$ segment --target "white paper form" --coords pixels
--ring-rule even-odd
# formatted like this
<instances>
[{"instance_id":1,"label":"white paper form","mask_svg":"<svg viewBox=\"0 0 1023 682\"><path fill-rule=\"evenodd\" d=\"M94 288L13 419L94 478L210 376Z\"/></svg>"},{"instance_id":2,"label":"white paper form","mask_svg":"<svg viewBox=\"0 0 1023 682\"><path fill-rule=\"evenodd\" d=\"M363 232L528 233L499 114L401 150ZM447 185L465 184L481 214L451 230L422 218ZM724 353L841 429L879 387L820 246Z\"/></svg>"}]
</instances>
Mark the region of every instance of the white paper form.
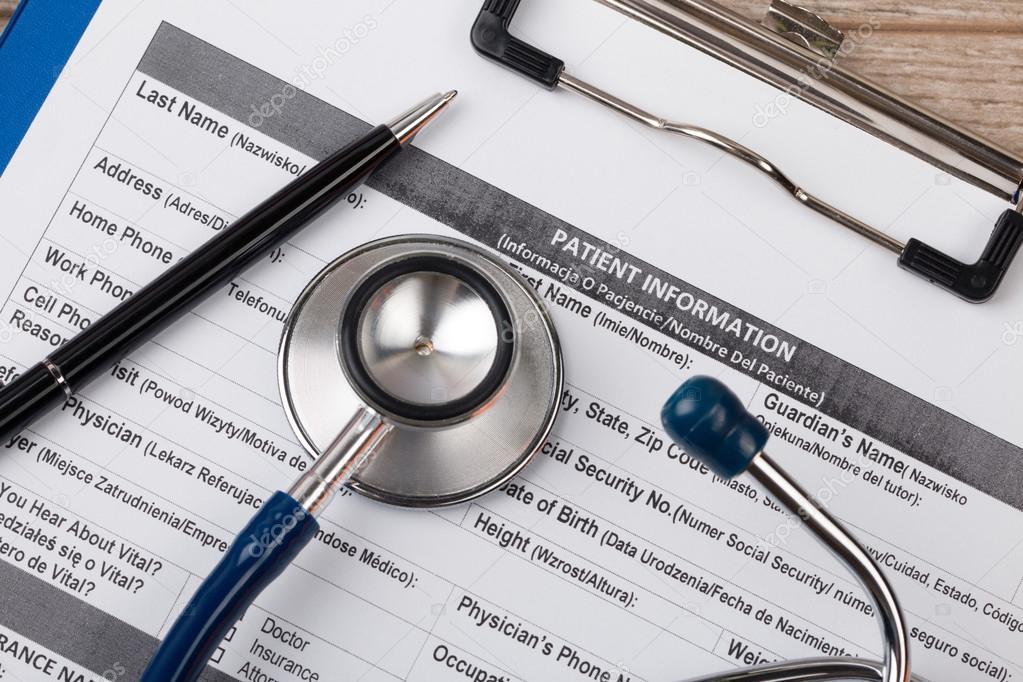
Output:
<instances>
[{"instance_id":1,"label":"white paper form","mask_svg":"<svg viewBox=\"0 0 1023 682\"><path fill-rule=\"evenodd\" d=\"M102 6L2 180L2 362L6 381L330 151L433 91L459 88L457 104L384 173L0 452L1 666L14 679L136 678L168 625L233 536L270 492L288 485L306 460L279 406L275 353L285 314L304 284L335 256L369 239L414 231L472 238L521 268L553 311L564 346L568 384L556 430L539 458L512 486L468 505L432 512L399 510L346 494L326 511L320 536L246 614L216 654L214 678L252 680L671 680L776 658L839 654L874 655L881 648L870 608L853 580L747 480L725 485L669 444L656 422L662 400L687 376L708 372L728 381L775 433L769 450L857 533L890 574L913 626L915 668L931 680L1009 680L1023 672L1023 516L1019 373L1023 283L1014 271L993 303L972 308L898 270L890 255L801 208L749 169L709 149L644 130L567 93L548 93L477 57L467 43L476 2L231 3L107 1ZM777 159L810 189L900 237L924 237L968 260L1003 207L1000 203L798 102L763 125L758 115L779 93L586 0L523 2L517 30L566 59L573 73L661 113L718 129Z\"/></svg>"}]
</instances>

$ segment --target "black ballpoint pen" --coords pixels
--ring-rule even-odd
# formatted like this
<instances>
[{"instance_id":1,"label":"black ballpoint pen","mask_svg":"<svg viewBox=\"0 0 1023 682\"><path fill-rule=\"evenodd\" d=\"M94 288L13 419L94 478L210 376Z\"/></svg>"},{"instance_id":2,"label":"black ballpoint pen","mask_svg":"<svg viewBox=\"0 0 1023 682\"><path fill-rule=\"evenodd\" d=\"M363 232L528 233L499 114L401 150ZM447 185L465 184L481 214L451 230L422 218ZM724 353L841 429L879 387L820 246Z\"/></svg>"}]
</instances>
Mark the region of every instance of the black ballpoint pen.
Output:
<instances>
[{"instance_id":1,"label":"black ballpoint pen","mask_svg":"<svg viewBox=\"0 0 1023 682\"><path fill-rule=\"evenodd\" d=\"M229 226L45 358L0 390L0 444L9 439L37 418L72 396L74 392L111 368L115 362L128 354L292 235L348 193L397 152L450 103L457 93L453 91L433 96L387 124L375 127L368 134L325 159Z\"/></svg>"}]
</instances>

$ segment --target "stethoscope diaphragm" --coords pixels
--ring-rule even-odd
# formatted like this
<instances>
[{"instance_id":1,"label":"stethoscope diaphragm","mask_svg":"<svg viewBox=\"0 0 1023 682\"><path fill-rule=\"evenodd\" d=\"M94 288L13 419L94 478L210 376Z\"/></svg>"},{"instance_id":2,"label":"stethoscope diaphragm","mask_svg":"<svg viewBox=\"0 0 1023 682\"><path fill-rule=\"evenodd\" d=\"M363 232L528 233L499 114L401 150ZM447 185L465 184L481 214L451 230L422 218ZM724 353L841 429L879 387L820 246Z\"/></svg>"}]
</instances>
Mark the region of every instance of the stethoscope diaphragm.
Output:
<instances>
[{"instance_id":1,"label":"stethoscope diaphragm","mask_svg":"<svg viewBox=\"0 0 1023 682\"><path fill-rule=\"evenodd\" d=\"M509 373L516 341L510 311L491 282L467 263L454 259L425 254L389 262L365 278L346 302L338 337L342 365L354 388L380 411L410 422L432 423L457 420L470 415L494 396Z\"/></svg>"}]
</instances>

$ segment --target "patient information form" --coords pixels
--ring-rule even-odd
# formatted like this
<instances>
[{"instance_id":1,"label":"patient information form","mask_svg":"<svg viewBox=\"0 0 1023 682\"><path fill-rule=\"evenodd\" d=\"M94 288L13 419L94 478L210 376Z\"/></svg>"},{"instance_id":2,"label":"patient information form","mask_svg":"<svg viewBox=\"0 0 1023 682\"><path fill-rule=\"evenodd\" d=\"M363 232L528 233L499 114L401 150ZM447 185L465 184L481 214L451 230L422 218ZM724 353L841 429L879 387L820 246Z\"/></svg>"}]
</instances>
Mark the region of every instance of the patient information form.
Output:
<instances>
[{"instance_id":1,"label":"patient information form","mask_svg":"<svg viewBox=\"0 0 1023 682\"><path fill-rule=\"evenodd\" d=\"M551 310L565 349L566 381L555 431L523 475L474 503L433 511L391 508L344 491L326 512L315 541L229 632L211 662L210 680L667 682L783 658L881 655L874 608L854 579L751 479L720 480L668 439L658 423L660 405L688 376L711 373L730 384L773 434L768 449L867 546L897 589L910 623L915 670L933 681L1019 680L1023 674L1023 388L1023 277L1015 271L992 303L973 308L898 270L890 257L799 206L740 163L699 145L656 135L566 92L545 92L475 55L467 37L480 0L311 0L303 3L107 0L100 9L0 182L0 380L12 379L311 165L412 100L455 87L461 96L440 122L370 182L61 407L0 447L0 680L135 680L170 624L245 522L273 491L287 486L312 461L288 426L277 387L277 345L290 306L315 273L350 248L387 235L430 232L472 240L519 270ZM963 257L1003 208L998 201L797 101L769 121L755 115L783 94L588 0L523 2L521 31L563 53L579 75L649 107L729 134L815 180L814 191L899 235L924 237Z\"/></svg>"}]
</instances>

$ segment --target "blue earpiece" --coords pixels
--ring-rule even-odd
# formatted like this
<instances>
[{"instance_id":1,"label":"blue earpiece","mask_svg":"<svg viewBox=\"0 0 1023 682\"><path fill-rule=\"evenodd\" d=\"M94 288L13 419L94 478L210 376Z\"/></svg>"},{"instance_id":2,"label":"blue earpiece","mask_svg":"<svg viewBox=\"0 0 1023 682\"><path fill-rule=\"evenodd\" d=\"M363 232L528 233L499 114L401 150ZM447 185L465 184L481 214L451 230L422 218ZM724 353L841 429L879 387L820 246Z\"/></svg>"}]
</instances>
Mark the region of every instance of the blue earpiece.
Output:
<instances>
[{"instance_id":1,"label":"blue earpiece","mask_svg":"<svg viewBox=\"0 0 1023 682\"><path fill-rule=\"evenodd\" d=\"M718 380L708 376L699 376L686 380L665 404L661 413L662 423L668 435L689 454L697 458L720 477L730 479L745 471L754 458L763 450L769 435L764 425L751 415L737 396Z\"/></svg>"}]
</instances>

